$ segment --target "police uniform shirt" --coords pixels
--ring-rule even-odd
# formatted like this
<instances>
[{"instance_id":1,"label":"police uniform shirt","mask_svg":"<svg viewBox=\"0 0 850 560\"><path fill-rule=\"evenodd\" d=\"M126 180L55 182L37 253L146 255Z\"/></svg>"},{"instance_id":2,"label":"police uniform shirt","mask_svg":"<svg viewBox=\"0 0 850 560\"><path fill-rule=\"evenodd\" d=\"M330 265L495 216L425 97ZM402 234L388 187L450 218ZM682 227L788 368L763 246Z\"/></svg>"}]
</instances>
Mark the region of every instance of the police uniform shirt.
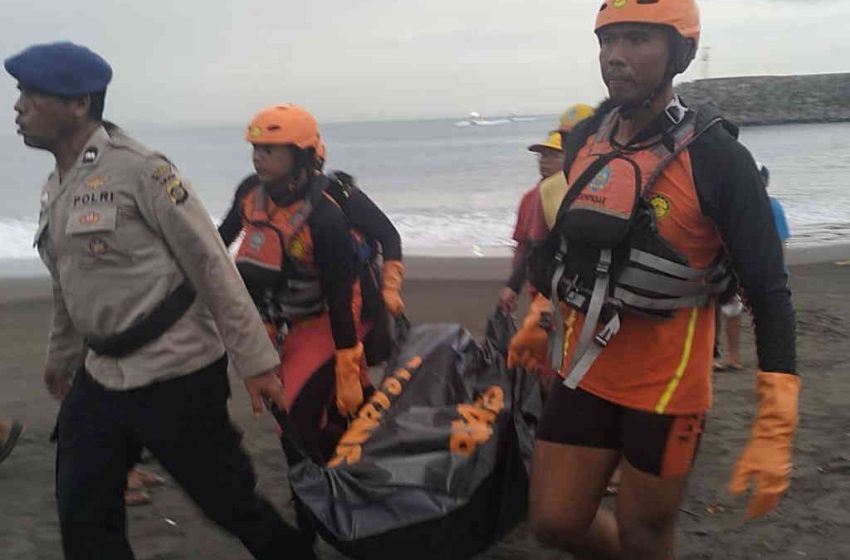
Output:
<instances>
[{"instance_id":1,"label":"police uniform shirt","mask_svg":"<svg viewBox=\"0 0 850 560\"><path fill-rule=\"evenodd\" d=\"M77 367L84 358L87 371L100 383L110 389L129 389L194 372L219 358L227 348L235 373L248 378L277 366L279 360L237 272L198 197L167 160L118 132L109 135L102 126L95 131L73 167L61 181L56 170L43 188L36 245L53 278L54 306L47 353L47 369L62 371ZM148 314L187 278L198 295L191 307L175 324L155 340L122 358L109 358L84 349L84 337L107 337L124 331Z\"/></svg>"}]
</instances>

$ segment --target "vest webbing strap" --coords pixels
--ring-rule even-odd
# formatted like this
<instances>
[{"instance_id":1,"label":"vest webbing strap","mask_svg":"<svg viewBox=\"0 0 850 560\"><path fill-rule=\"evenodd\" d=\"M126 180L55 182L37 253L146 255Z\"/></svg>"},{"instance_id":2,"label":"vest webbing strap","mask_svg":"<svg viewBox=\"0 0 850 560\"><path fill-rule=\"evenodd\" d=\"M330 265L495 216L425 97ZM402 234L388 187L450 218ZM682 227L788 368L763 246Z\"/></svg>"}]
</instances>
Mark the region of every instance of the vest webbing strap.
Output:
<instances>
[{"instance_id":1,"label":"vest webbing strap","mask_svg":"<svg viewBox=\"0 0 850 560\"><path fill-rule=\"evenodd\" d=\"M559 371L563 364L566 332L558 296L559 286L564 273L566 264L563 260L565 256L568 247L566 239L562 237L560 247L556 255L556 259L559 263L553 276L550 297L550 307L552 320L549 326L551 330L549 335L547 348L551 366L555 371Z\"/></svg>"},{"instance_id":2,"label":"vest webbing strap","mask_svg":"<svg viewBox=\"0 0 850 560\"><path fill-rule=\"evenodd\" d=\"M688 280L699 280L708 277L714 269L699 269L686 266L652 254L637 249L631 248L629 256L629 261L654 269L672 276Z\"/></svg>"},{"instance_id":3,"label":"vest webbing strap","mask_svg":"<svg viewBox=\"0 0 850 560\"><path fill-rule=\"evenodd\" d=\"M570 364L568 376L564 383L571 388L575 388L588 370L580 371L574 367L582 359L592 343L604 304L607 300L608 288L610 281L610 268L612 261L612 249L600 249L600 255L596 271L596 279L588 309L576 349Z\"/></svg>"},{"instance_id":4,"label":"vest webbing strap","mask_svg":"<svg viewBox=\"0 0 850 560\"><path fill-rule=\"evenodd\" d=\"M623 267L615 283L623 288L640 290L646 293L656 293L665 298L670 297L675 298L702 295L710 295L714 290L714 285L695 281L682 280L634 267Z\"/></svg>"},{"instance_id":5,"label":"vest webbing strap","mask_svg":"<svg viewBox=\"0 0 850 560\"><path fill-rule=\"evenodd\" d=\"M564 382L566 386L572 389L576 388L587 372L611 339L619 332L621 324L619 314L615 314L597 335L587 349L581 356Z\"/></svg>"},{"instance_id":6,"label":"vest webbing strap","mask_svg":"<svg viewBox=\"0 0 850 560\"><path fill-rule=\"evenodd\" d=\"M695 296L665 299L651 298L636 294L621 288L615 288L613 296L616 300L620 301L627 305L641 309L661 311L668 311L691 307L702 307L707 305L711 299L710 294L704 294Z\"/></svg>"}]
</instances>

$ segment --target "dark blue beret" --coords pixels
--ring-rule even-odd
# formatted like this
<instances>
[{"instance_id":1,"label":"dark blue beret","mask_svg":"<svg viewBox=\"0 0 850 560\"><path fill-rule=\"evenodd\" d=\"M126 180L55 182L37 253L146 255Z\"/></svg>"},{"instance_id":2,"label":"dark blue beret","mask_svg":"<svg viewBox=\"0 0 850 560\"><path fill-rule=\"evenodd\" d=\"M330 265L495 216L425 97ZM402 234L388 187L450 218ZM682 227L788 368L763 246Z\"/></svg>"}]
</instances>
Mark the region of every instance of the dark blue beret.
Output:
<instances>
[{"instance_id":1,"label":"dark blue beret","mask_svg":"<svg viewBox=\"0 0 850 560\"><path fill-rule=\"evenodd\" d=\"M85 47L67 41L31 46L18 54L6 59L4 63L5 68L19 83L23 87L63 97L74 97L105 90L112 77L112 68L102 57Z\"/></svg>"}]
</instances>

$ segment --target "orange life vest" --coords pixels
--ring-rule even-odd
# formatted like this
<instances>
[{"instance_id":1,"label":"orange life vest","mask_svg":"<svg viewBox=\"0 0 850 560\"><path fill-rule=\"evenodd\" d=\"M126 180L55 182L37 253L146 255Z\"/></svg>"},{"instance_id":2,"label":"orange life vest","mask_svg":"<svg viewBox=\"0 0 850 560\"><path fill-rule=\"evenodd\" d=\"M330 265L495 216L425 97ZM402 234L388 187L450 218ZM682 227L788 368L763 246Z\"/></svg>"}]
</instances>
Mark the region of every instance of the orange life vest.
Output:
<instances>
[{"instance_id":1,"label":"orange life vest","mask_svg":"<svg viewBox=\"0 0 850 560\"><path fill-rule=\"evenodd\" d=\"M705 131L722 122L720 115L683 110L677 118L666 143L659 138L641 147L617 148L610 140L620 117L616 110L605 116L598 128L575 155L568 175L569 188L547 243L551 252L549 275L552 302L561 301L574 310L563 319L560 305L553 305L555 331L550 339L551 363L566 377L565 384L574 389L592 368L620 361L602 350L610 346L618 346L609 352L623 355L624 344L630 357L617 367L640 367L639 355L660 355L660 350L628 343L637 327L656 334L662 330L678 340L683 330L688 331L688 316L697 317L697 309L709 309L714 298L726 289L729 277L720 259L722 251L712 224L700 214L686 148ZM664 220L674 204L680 212L686 208L692 223L671 227L672 220ZM648 367L678 368L676 364L645 358ZM693 240L703 240L702 226L711 242L703 247L692 247ZM624 337L615 338L622 328Z\"/></svg>"},{"instance_id":2,"label":"orange life vest","mask_svg":"<svg viewBox=\"0 0 850 560\"><path fill-rule=\"evenodd\" d=\"M311 232L307 222L315 204L314 199L308 195L285 207L279 207L270 200L263 186L259 184L243 198L244 237L235 258L236 265L249 290L257 301L259 295L265 295L275 308L274 313L289 322L320 314L326 309L319 279L319 273L314 258Z\"/></svg>"}]
</instances>

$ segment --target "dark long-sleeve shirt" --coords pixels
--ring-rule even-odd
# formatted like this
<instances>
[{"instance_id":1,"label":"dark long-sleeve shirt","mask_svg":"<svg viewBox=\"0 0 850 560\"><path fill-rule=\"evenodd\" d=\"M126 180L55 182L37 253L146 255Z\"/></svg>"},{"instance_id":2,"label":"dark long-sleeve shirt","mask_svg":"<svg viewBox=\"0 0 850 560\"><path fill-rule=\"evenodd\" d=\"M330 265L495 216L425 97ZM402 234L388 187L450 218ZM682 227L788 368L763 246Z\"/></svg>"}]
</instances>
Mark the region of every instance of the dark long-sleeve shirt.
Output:
<instances>
[{"instance_id":1,"label":"dark long-sleeve shirt","mask_svg":"<svg viewBox=\"0 0 850 560\"><path fill-rule=\"evenodd\" d=\"M754 317L759 366L763 371L796 373L795 320L782 249L771 206L762 180L748 150L723 129L716 127L694 143L689 150L697 193L703 213L716 223Z\"/></svg>"},{"instance_id":2,"label":"dark long-sleeve shirt","mask_svg":"<svg viewBox=\"0 0 850 560\"><path fill-rule=\"evenodd\" d=\"M401 239L397 230L385 213L360 189L355 185L352 177L344 172L336 171L329 174L332 180L327 191L340 206L348 218L352 227L363 234L369 241L377 241L380 245L384 260L402 260L402 252Z\"/></svg>"},{"instance_id":3,"label":"dark long-sleeve shirt","mask_svg":"<svg viewBox=\"0 0 850 560\"><path fill-rule=\"evenodd\" d=\"M337 349L353 347L357 342L357 337L352 309L352 288L357 275L357 258L351 238L347 221L341 209L326 198L322 197L308 220L314 246L314 257L319 273L322 292L328 305L332 332Z\"/></svg>"}]
</instances>

